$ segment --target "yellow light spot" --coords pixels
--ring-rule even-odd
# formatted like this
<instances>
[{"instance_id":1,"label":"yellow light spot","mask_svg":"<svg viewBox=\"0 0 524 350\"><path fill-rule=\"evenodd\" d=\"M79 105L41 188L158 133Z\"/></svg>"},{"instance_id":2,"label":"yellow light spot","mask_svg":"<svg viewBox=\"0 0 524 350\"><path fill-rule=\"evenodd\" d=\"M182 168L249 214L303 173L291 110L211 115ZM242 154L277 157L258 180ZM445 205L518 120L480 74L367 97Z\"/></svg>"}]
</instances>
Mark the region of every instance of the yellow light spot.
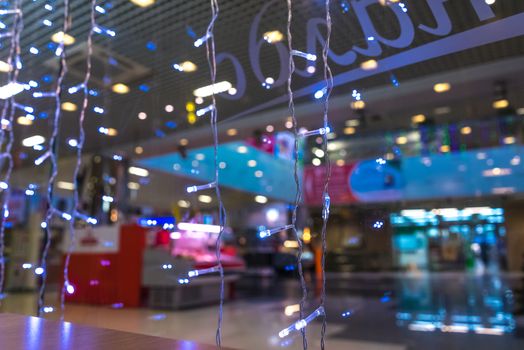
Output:
<instances>
[{"instance_id":1,"label":"yellow light spot","mask_svg":"<svg viewBox=\"0 0 524 350\"><path fill-rule=\"evenodd\" d=\"M55 33L51 36L51 40L56 43L60 44L63 40L64 45L66 45L66 46L74 44L76 40L75 39L74 37L66 33L64 34L65 33L61 31L56 33Z\"/></svg>"},{"instance_id":2,"label":"yellow light spot","mask_svg":"<svg viewBox=\"0 0 524 350\"><path fill-rule=\"evenodd\" d=\"M265 40L269 43L274 43L282 41L284 37L283 33L277 30L272 30L274 31L269 31L264 33L263 36L264 40Z\"/></svg>"},{"instance_id":3,"label":"yellow light spot","mask_svg":"<svg viewBox=\"0 0 524 350\"><path fill-rule=\"evenodd\" d=\"M130 90L130 88L126 85L122 83L117 83L112 86L112 91L118 94L125 94L129 92Z\"/></svg>"},{"instance_id":4,"label":"yellow light spot","mask_svg":"<svg viewBox=\"0 0 524 350\"><path fill-rule=\"evenodd\" d=\"M365 107L365 102L361 100L357 101L355 101L351 103L351 107L352 109L357 110L364 109Z\"/></svg>"},{"instance_id":5,"label":"yellow light spot","mask_svg":"<svg viewBox=\"0 0 524 350\"><path fill-rule=\"evenodd\" d=\"M71 102L63 102L61 105L61 109L65 111L72 112L73 112L77 110L77 105Z\"/></svg>"},{"instance_id":6,"label":"yellow light spot","mask_svg":"<svg viewBox=\"0 0 524 350\"><path fill-rule=\"evenodd\" d=\"M192 102L187 102L186 105L186 111L189 112L194 112L196 108L195 104Z\"/></svg>"},{"instance_id":7,"label":"yellow light spot","mask_svg":"<svg viewBox=\"0 0 524 350\"><path fill-rule=\"evenodd\" d=\"M147 7L153 5L155 2L155 0L130 0L132 3L140 7Z\"/></svg>"},{"instance_id":8,"label":"yellow light spot","mask_svg":"<svg viewBox=\"0 0 524 350\"><path fill-rule=\"evenodd\" d=\"M498 109L503 109L508 107L509 105L509 101L506 99L501 99L493 102L493 108Z\"/></svg>"},{"instance_id":9,"label":"yellow light spot","mask_svg":"<svg viewBox=\"0 0 524 350\"><path fill-rule=\"evenodd\" d=\"M361 63L360 67L364 70L373 70L377 68L378 66L378 64L376 60L372 59L370 60L368 60Z\"/></svg>"},{"instance_id":10,"label":"yellow light spot","mask_svg":"<svg viewBox=\"0 0 524 350\"><path fill-rule=\"evenodd\" d=\"M461 134L466 135L467 135L471 134L472 130L472 128L468 126L465 126L460 129Z\"/></svg>"},{"instance_id":11,"label":"yellow light spot","mask_svg":"<svg viewBox=\"0 0 524 350\"><path fill-rule=\"evenodd\" d=\"M356 131L357 130L353 127L348 127L344 128L344 134L349 135L354 134Z\"/></svg>"},{"instance_id":12,"label":"yellow light spot","mask_svg":"<svg viewBox=\"0 0 524 350\"><path fill-rule=\"evenodd\" d=\"M438 83L433 86L433 90L437 93L441 93L449 91L451 89L451 85L449 83L445 82L443 83Z\"/></svg>"},{"instance_id":13,"label":"yellow light spot","mask_svg":"<svg viewBox=\"0 0 524 350\"><path fill-rule=\"evenodd\" d=\"M233 128L227 130L227 135L230 136L236 136L238 134L238 130Z\"/></svg>"},{"instance_id":14,"label":"yellow light spot","mask_svg":"<svg viewBox=\"0 0 524 350\"><path fill-rule=\"evenodd\" d=\"M399 136L398 138L397 136L396 142L397 144L402 145L406 144L408 141L407 137L403 136Z\"/></svg>"},{"instance_id":15,"label":"yellow light spot","mask_svg":"<svg viewBox=\"0 0 524 350\"><path fill-rule=\"evenodd\" d=\"M196 115L194 114L196 113L191 112L187 114L187 119L188 123L192 125L192 124L196 123L197 119Z\"/></svg>"},{"instance_id":16,"label":"yellow light spot","mask_svg":"<svg viewBox=\"0 0 524 350\"><path fill-rule=\"evenodd\" d=\"M412 117L412 122L415 124L423 123L426 119L425 115L423 114L417 114Z\"/></svg>"}]
</instances>

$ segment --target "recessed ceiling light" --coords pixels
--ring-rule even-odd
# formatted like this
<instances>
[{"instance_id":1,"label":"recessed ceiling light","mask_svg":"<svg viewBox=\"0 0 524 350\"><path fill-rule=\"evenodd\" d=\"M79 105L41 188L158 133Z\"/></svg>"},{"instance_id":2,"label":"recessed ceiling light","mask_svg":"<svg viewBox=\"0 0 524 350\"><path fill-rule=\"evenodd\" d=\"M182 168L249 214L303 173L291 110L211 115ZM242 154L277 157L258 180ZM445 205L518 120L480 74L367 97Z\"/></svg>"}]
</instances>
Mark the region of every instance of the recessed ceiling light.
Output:
<instances>
[{"instance_id":1,"label":"recessed ceiling light","mask_svg":"<svg viewBox=\"0 0 524 350\"><path fill-rule=\"evenodd\" d=\"M24 125L26 126L31 125L33 124L33 120L30 118L25 117L27 116L21 116L17 118L17 123L20 125Z\"/></svg>"},{"instance_id":2,"label":"recessed ceiling light","mask_svg":"<svg viewBox=\"0 0 524 350\"><path fill-rule=\"evenodd\" d=\"M272 30L274 31L269 31L264 33L263 36L264 40L269 43L274 43L282 41L284 37L283 33L278 30Z\"/></svg>"},{"instance_id":3,"label":"recessed ceiling light","mask_svg":"<svg viewBox=\"0 0 524 350\"><path fill-rule=\"evenodd\" d=\"M169 113L173 112L174 111L174 107L171 105L166 105L165 107L165 111Z\"/></svg>"},{"instance_id":4,"label":"recessed ceiling light","mask_svg":"<svg viewBox=\"0 0 524 350\"><path fill-rule=\"evenodd\" d=\"M63 102L61 105L61 109L65 111L72 112L73 112L77 110L77 105L71 102Z\"/></svg>"},{"instance_id":5,"label":"recessed ceiling light","mask_svg":"<svg viewBox=\"0 0 524 350\"><path fill-rule=\"evenodd\" d=\"M240 146L237 148L237 152L243 154L247 153L248 152L248 148L245 146Z\"/></svg>"},{"instance_id":6,"label":"recessed ceiling light","mask_svg":"<svg viewBox=\"0 0 524 350\"><path fill-rule=\"evenodd\" d=\"M467 135L471 134L472 130L472 128L468 126L465 126L460 129L461 134L466 135Z\"/></svg>"},{"instance_id":7,"label":"recessed ceiling light","mask_svg":"<svg viewBox=\"0 0 524 350\"><path fill-rule=\"evenodd\" d=\"M128 173L130 174L142 177L146 177L149 176L149 171L146 169L141 168L132 166L130 168L129 166Z\"/></svg>"},{"instance_id":8,"label":"recessed ceiling light","mask_svg":"<svg viewBox=\"0 0 524 350\"><path fill-rule=\"evenodd\" d=\"M129 182L128 185L128 189L133 190L139 190L140 188L140 184L135 182Z\"/></svg>"},{"instance_id":9,"label":"recessed ceiling light","mask_svg":"<svg viewBox=\"0 0 524 350\"><path fill-rule=\"evenodd\" d=\"M198 198L199 201L203 203L211 203L212 201L212 197L207 195L199 195Z\"/></svg>"},{"instance_id":10,"label":"recessed ceiling light","mask_svg":"<svg viewBox=\"0 0 524 350\"><path fill-rule=\"evenodd\" d=\"M134 152L137 154L142 154L143 152L143 147L139 146L137 146L136 148L135 146Z\"/></svg>"},{"instance_id":11,"label":"recessed ceiling light","mask_svg":"<svg viewBox=\"0 0 524 350\"><path fill-rule=\"evenodd\" d=\"M403 136L400 136L396 138L396 143L400 145L403 145L407 143L408 141L407 137Z\"/></svg>"},{"instance_id":12,"label":"recessed ceiling light","mask_svg":"<svg viewBox=\"0 0 524 350\"><path fill-rule=\"evenodd\" d=\"M312 164L315 166L320 166L321 164L321 160L317 158L313 158L312 160Z\"/></svg>"},{"instance_id":13,"label":"recessed ceiling light","mask_svg":"<svg viewBox=\"0 0 524 350\"><path fill-rule=\"evenodd\" d=\"M356 130L354 127L346 127L346 129L345 127L343 131L344 133L344 134L348 135L355 134Z\"/></svg>"},{"instance_id":14,"label":"recessed ceiling light","mask_svg":"<svg viewBox=\"0 0 524 350\"><path fill-rule=\"evenodd\" d=\"M249 160L247 163L248 166L251 167L255 167L257 164L256 160Z\"/></svg>"},{"instance_id":15,"label":"recessed ceiling light","mask_svg":"<svg viewBox=\"0 0 524 350\"><path fill-rule=\"evenodd\" d=\"M345 165L345 161L343 159L339 159L336 161L336 165L339 166L343 166Z\"/></svg>"},{"instance_id":16,"label":"recessed ceiling light","mask_svg":"<svg viewBox=\"0 0 524 350\"><path fill-rule=\"evenodd\" d=\"M257 203L264 204L268 202L268 198L264 196L260 195L256 195L258 196L255 196L255 200Z\"/></svg>"},{"instance_id":17,"label":"recessed ceiling light","mask_svg":"<svg viewBox=\"0 0 524 350\"><path fill-rule=\"evenodd\" d=\"M60 44L63 40L63 44L67 46L70 45L74 44L76 40L75 39L74 37L66 33L65 35L64 32L60 31L60 32L55 33L51 36L51 40L56 43Z\"/></svg>"},{"instance_id":18,"label":"recessed ceiling light","mask_svg":"<svg viewBox=\"0 0 524 350\"><path fill-rule=\"evenodd\" d=\"M418 114L413 116L412 117L411 119L414 124L416 124L423 123L426 119L425 115L423 114Z\"/></svg>"},{"instance_id":19,"label":"recessed ceiling light","mask_svg":"<svg viewBox=\"0 0 524 350\"><path fill-rule=\"evenodd\" d=\"M437 93L441 93L446 92L450 90L451 86L449 83L445 82L441 83L438 83L433 86L433 90Z\"/></svg>"},{"instance_id":20,"label":"recessed ceiling light","mask_svg":"<svg viewBox=\"0 0 524 350\"><path fill-rule=\"evenodd\" d=\"M194 90L193 92L194 96L203 98L206 97L216 94L222 93L229 90L232 86L231 82L226 81L222 81L217 83L205 86Z\"/></svg>"},{"instance_id":21,"label":"recessed ceiling light","mask_svg":"<svg viewBox=\"0 0 524 350\"><path fill-rule=\"evenodd\" d=\"M0 72L2 72L7 73L12 71L12 65L8 64L7 62L3 61L0 60Z\"/></svg>"},{"instance_id":22,"label":"recessed ceiling light","mask_svg":"<svg viewBox=\"0 0 524 350\"><path fill-rule=\"evenodd\" d=\"M113 128L99 127L98 132L99 130L99 133L109 136L115 136L119 133L118 132L117 130Z\"/></svg>"},{"instance_id":23,"label":"recessed ceiling light","mask_svg":"<svg viewBox=\"0 0 524 350\"><path fill-rule=\"evenodd\" d=\"M259 178L263 177L263 172L261 170L257 170L257 172L256 170L254 174L255 176L255 177Z\"/></svg>"},{"instance_id":24,"label":"recessed ceiling light","mask_svg":"<svg viewBox=\"0 0 524 350\"><path fill-rule=\"evenodd\" d=\"M177 203L179 207L184 208L189 208L190 206L190 202L185 200L179 200Z\"/></svg>"},{"instance_id":25,"label":"recessed ceiling light","mask_svg":"<svg viewBox=\"0 0 524 350\"><path fill-rule=\"evenodd\" d=\"M509 101L506 99L500 99L495 101L494 101L492 105L494 109L503 109L508 107L509 105Z\"/></svg>"},{"instance_id":26,"label":"recessed ceiling light","mask_svg":"<svg viewBox=\"0 0 524 350\"><path fill-rule=\"evenodd\" d=\"M147 119L147 114L144 112L140 112L139 114L138 112L138 117L140 120L144 120Z\"/></svg>"},{"instance_id":27,"label":"recessed ceiling light","mask_svg":"<svg viewBox=\"0 0 524 350\"><path fill-rule=\"evenodd\" d=\"M197 70L197 65L190 61L185 61L181 63L177 63L173 64L173 68L181 72L193 72Z\"/></svg>"},{"instance_id":28,"label":"recessed ceiling light","mask_svg":"<svg viewBox=\"0 0 524 350\"><path fill-rule=\"evenodd\" d=\"M202 97L196 97L195 99L195 103L200 105L200 103L201 105L204 101Z\"/></svg>"},{"instance_id":29,"label":"recessed ceiling light","mask_svg":"<svg viewBox=\"0 0 524 350\"><path fill-rule=\"evenodd\" d=\"M140 7L147 7L153 5L155 2L155 0L130 0L132 3Z\"/></svg>"},{"instance_id":30,"label":"recessed ceiling light","mask_svg":"<svg viewBox=\"0 0 524 350\"><path fill-rule=\"evenodd\" d=\"M195 159L201 161L205 159L205 155L203 153L199 153L195 155Z\"/></svg>"},{"instance_id":31,"label":"recessed ceiling light","mask_svg":"<svg viewBox=\"0 0 524 350\"><path fill-rule=\"evenodd\" d=\"M74 191L73 190L75 189L75 185L73 183L64 181L58 181L57 183L57 187L61 189L68 190Z\"/></svg>"},{"instance_id":32,"label":"recessed ceiling light","mask_svg":"<svg viewBox=\"0 0 524 350\"><path fill-rule=\"evenodd\" d=\"M266 131L268 132L272 132L274 131L274 127L271 125L267 125L266 127Z\"/></svg>"},{"instance_id":33,"label":"recessed ceiling light","mask_svg":"<svg viewBox=\"0 0 524 350\"><path fill-rule=\"evenodd\" d=\"M230 136L236 136L238 134L238 130L234 128L229 129L227 131L227 135Z\"/></svg>"},{"instance_id":34,"label":"recessed ceiling light","mask_svg":"<svg viewBox=\"0 0 524 350\"><path fill-rule=\"evenodd\" d=\"M129 92L130 90L130 88L126 85L122 83L117 83L112 86L112 91L118 94L125 94Z\"/></svg>"},{"instance_id":35,"label":"recessed ceiling light","mask_svg":"<svg viewBox=\"0 0 524 350\"><path fill-rule=\"evenodd\" d=\"M181 146L187 146L188 144L188 139L184 138L182 138L179 142Z\"/></svg>"},{"instance_id":36,"label":"recessed ceiling light","mask_svg":"<svg viewBox=\"0 0 524 350\"><path fill-rule=\"evenodd\" d=\"M378 64L376 60L372 59L370 60L368 60L361 63L360 67L364 70L373 70L377 68L378 66Z\"/></svg>"},{"instance_id":37,"label":"recessed ceiling light","mask_svg":"<svg viewBox=\"0 0 524 350\"><path fill-rule=\"evenodd\" d=\"M524 115L524 107L520 107L522 108L518 108L516 111L517 114L520 115Z\"/></svg>"},{"instance_id":38,"label":"recessed ceiling light","mask_svg":"<svg viewBox=\"0 0 524 350\"><path fill-rule=\"evenodd\" d=\"M7 84L0 87L0 99L7 99L25 90L25 86L22 84L12 82Z\"/></svg>"},{"instance_id":39,"label":"recessed ceiling light","mask_svg":"<svg viewBox=\"0 0 524 350\"><path fill-rule=\"evenodd\" d=\"M26 147L32 147L36 145L39 145L45 142L45 138L43 136L39 135L36 135L29 137L22 140L22 145Z\"/></svg>"},{"instance_id":40,"label":"recessed ceiling light","mask_svg":"<svg viewBox=\"0 0 524 350\"><path fill-rule=\"evenodd\" d=\"M360 110L365 108L365 102L361 100L357 100L359 101L353 101L351 104L351 108L355 110Z\"/></svg>"},{"instance_id":41,"label":"recessed ceiling light","mask_svg":"<svg viewBox=\"0 0 524 350\"><path fill-rule=\"evenodd\" d=\"M497 0L485 0L485 3L489 5L493 5L496 1Z\"/></svg>"}]
</instances>

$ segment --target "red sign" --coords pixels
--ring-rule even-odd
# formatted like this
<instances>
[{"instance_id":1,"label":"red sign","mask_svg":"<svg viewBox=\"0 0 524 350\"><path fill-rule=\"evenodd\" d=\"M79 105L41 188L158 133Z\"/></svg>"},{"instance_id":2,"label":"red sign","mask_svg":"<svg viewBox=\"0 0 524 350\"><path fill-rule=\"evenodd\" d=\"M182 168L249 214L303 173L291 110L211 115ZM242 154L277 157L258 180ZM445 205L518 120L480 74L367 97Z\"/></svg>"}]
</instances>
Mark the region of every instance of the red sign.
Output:
<instances>
[{"instance_id":1,"label":"red sign","mask_svg":"<svg viewBox=\"0 0 524 350\"><path fill-rule=\"evenodd\" d=\"M338 166L332 165L331 176L329 186L329 192L332 204L346 204L356 202L357 200L351 190L349 184L350 175L355 167L355 164L348 164L350 165ZM322 193L323 193L326 171L325 167L321 166L317 167L311 166L304 167L304 181L303 185L304 199L305 203L309 205L322 205Z\"/></svg>"}]
</instances>

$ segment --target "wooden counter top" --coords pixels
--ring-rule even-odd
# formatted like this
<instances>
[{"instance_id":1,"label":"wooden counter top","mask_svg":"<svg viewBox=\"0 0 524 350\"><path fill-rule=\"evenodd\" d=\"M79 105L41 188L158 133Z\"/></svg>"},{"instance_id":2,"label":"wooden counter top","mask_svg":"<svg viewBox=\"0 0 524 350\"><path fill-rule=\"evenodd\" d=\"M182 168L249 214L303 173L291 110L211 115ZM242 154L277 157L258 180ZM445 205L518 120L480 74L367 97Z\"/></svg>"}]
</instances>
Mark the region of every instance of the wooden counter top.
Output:
<instances>
[{"instance_id":1,"label":"wooden counter top","mask_svg":"<svg viewBox=\"0 0 524 350\"><path fill-rule=\"evenodd\" d=\"M191 341L180 341L157 337L132 333L73 324L68 322L53 321L35 317L0 313L0 349L4 350L63 350L67 349L76 350L191 350L210 350L217 348L214 346L197 344Z\"/></svg>"}]
</instances>

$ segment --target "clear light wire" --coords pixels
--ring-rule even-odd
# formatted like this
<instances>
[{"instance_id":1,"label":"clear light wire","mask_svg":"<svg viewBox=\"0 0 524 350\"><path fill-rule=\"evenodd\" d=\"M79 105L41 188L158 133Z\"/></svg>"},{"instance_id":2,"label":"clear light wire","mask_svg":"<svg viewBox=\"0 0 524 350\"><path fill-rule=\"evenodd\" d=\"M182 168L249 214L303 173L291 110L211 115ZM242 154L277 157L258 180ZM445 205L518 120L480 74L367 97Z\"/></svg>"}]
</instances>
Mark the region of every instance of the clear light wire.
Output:
<instances>
[{"instance_id":1,"label":"clear light wire","mask_svg":"<svg viewBox=\"0 0 524 350\"><path fill-rule=\"evenodd\" d=\"M90 30L87 39L87 46L86 71L81 88L83 91L83 101L78 120L79 124L79 132L78 143L76 149L76 162L73 174L72 182L75 184L73 192L72 217L75 218L78 210L79 202L79 195L77 183L77 179L81 168L83 147L85 140L84 121L89 99L89 93L88 86L91 75L93 46L93 36L95 24L96 0L91 0L90 13ZM70 243L67 249L63 273L64 282L61 291L60 305L61 307L61 316L63 319L65 303L65 294L70 283L69 278L69 265L72 252L76 243L75 220L73 219L69 221L70 237Z\"/></svg>"},{"instance_id":2,"label":"clear light wire","mask_svg":"<svg viewBox=\"0 0 524 350\"><path fill-rule=\"evenodd\" d=\"M330 205L329 186L331 175L331 164L328 152L328 134L327 132L322 135L323 143L322 142L325 160L325 179L322 198L323 207L322 210L322 229L321 233L322 249L321 261L322 279L320 302L320 307L323 311L322 316L321 341L320 339L321 350L325 350L325 336L327 324L327 316L325 311L326 291L326 284L325 261L327 249L327 225L329 218ZM326 85L326 92L324 101L323 118L323 129L329 130L328 116L329 108L329 100L333 87L333 76L328 61L328 57L330 46L330 41L332 29L332 23L330 11L330 0L325 0L326 22L327 29L326 32L326 39L323 47L322 54L324 69L324 78Z\"/></svg>"},{"instance_id":3,"label":"clear light wire","mask_svg":"<svg viewBox=\"0 0 524 350\"><path fill-rule=\"evenodd\" d=\"M0 296L3 296L5 277L5 227L7 219L8 207L8 203L10 192L10 179L13 167L13 158L11 152L14 141L13 123L15 111L15 100L13 95L10 99L5 101L2 110L1 120L8 118L9 123L8 134L8 139L5 150L2 154L3 161L8 163L7 169L4 177L2 181L8 185L2 197L0 227ZM7 64L12 65L13 60L18 62L20 58L20 34L23 28L23 15L21 5L21 0L15 0L14 5L13 14L15 15L11 32L11 38L9 54ZM8 81L16 84L20 70L19 65L15 64L13 70L8 74ZM0 148L2 148L5 140L5 133L2 129L0 133ZM2 170L5 165L2 163ZM9 116L7 116L8 111L9 106Z\"/></svg>"},{"instance_id":4,"label":"clear light wire","mask_svg":"<svg viewBox=\"0 0 524 350\"><path fill-rule=\"evenodd\" d=\"M302 294L300 305L299 317L303 320L304 314L304 306L307 299L307 289L304 277L302 263L303 245L298 233L296 224L298 207L301 200L301 187L299 177L299 153L298 149L299 145L299 135L294 103L292 85L292 79L295 68L294 57L292 45L291 22L292 24L292 0L287 0L287 11L288 9L287 26L288 47L289 55L289 73L287 85L287 88L289 99L288 105L293 124L294 142L294 177L296 188L296 195L292 215L291 225L293 225L293 229L298 245L297 263ZM308 347L305 327L299 330L301 331L304 350Z\"/></svg>"},{"instance_id":5,"label":"clear light wire","mask_svg":"<svg viewBox=\"0 0 524 350\"><path fill-rule=\"evenodd\" d=\"M211 115L210 122L213 135L214 146L215 188L217 198L219 205L219 224L221 228L217 238L215 249L218 271L220 274L220 295L218 319L215 339L217 348L221 349L222 345L222 326L223 314L224 292L224 273L221 258L221 240L227 220L226 211L221 196L219 184L218 139L217 114L216 98L213 90L212 99L212 104L213 108L210 111ZM215 23L218 17L219 9L218 0L210 0L211 10L212 15L211 20L207 28L206 37L206 55L210 71L211 81L213 87L216 82L216 60L215 41L213 33Z\"/></svg>"},{"instance_id":6,"label":"clear light wire","mask_svg":"<svg viewBox=\"0 0 524 350\"><path fill-rule=\"evenodd\" d=\"M47 276L47 257L51 242L51 220L54 214L53 202L53 197L54 183L58 174L57 162L58 140L58 134L61 112L61 98L63 81L67 71L67 67L65 47L63 40L59 44L60 60L58 76L55 93L55 109L53 123L53 129L49 144L51 167L51 173L48 180L47 191L47 210L45 220L46 225L44 230L45 234L45 242L42 254L40 266L43 268L42 281L40 288L37 309L37 316L41 315L43 308ZM68 32L70 22L69 7L69 0L64 0L64 7L63 26L62 31L64 34Z\"/></svg>"}]
</instances>

